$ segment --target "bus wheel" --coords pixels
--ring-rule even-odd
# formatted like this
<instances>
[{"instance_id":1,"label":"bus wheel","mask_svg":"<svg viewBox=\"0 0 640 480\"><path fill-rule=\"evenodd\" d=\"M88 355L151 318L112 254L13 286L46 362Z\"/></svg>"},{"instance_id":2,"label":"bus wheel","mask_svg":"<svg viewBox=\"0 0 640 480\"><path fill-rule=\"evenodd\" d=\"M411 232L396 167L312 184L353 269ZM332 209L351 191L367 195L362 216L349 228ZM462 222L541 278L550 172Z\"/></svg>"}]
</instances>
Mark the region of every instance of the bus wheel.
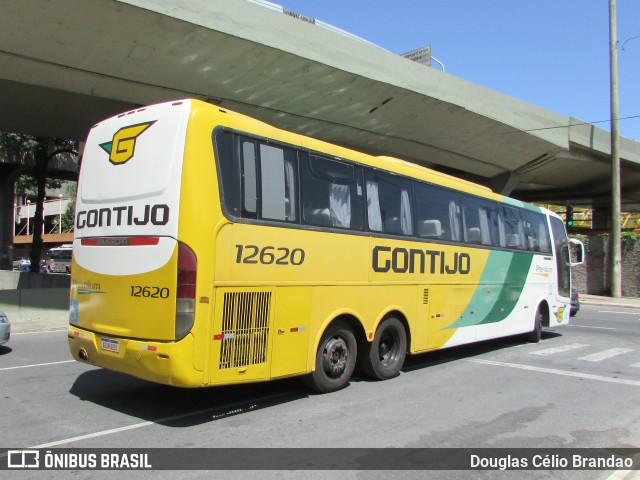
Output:
<instances>
[{"instance_id":1,"label":"bus wheel","mask_svg":"<svg viewBox=\"0 0 640 480\"><path fill-rule=\"evenodd\" d=\"M316 391L322 393L326 393L338 390L346 386L354 370L357 356L357 345L355 337L351 329L345 322L338 321L330 325L323 335L318 348L316 356L315 371L304 378L306 385Z\"/></svg>"},{"instance_id":2,"label":"bus wheel","mask_svg":"<svg viewBox=\"0 0 640 480\"><path fill-rule=\"evenodd\" d=\"M375 334L373 341L365 345L365 350L361 356L360 366L364 374L370 378L381 380L392 378L398 375L404 363L407 349L407 338L405 328L401 321L394 317L390 317L382 322Z\"/></svg>"},{"instance_id":3,"label":"bus wheel","mask_svg":"<svg viewBox=\"0 0 640 480\"><path fill-rule=\"evenodd\" d=\"M538 343L541 338L541 334L542 326L544 319L544 314L542 309L542 305L540 305L537 310L535 315L534 326L533 330L525 335L526 341L533 343Z\"/></svg>"}]
</instances>

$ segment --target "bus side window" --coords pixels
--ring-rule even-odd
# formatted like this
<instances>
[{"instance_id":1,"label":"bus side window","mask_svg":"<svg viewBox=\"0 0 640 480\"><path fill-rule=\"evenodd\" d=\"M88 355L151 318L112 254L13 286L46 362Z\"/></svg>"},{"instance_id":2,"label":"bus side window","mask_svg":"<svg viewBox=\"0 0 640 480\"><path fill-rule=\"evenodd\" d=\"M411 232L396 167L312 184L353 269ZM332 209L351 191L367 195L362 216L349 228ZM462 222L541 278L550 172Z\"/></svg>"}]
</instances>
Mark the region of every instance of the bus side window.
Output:
<instances>
[{"instance_id":1,"label":"bus side window","mask_svg":"<svg viewBox=\"0 0 640 480\"><path fill-rule=\"evenodd\" d=\"M261 218L267 219L294 222L297 218L296 208L297 204L297 187L296 183L297 173L297 163L294 151L266 144L260 144L260 156Z\"/></svg>"},{"instance_id":2,"label":"bus side window","mask_svg":"<svg viewBox=\"0 0 640 480\"><path fill-rule=\"evenodd\" d=\"M484 245L492 245L491 231L490 224L490 207L480 207L479 210L480 230L481 236L481 243Z\"/></svg>"},{"instance_id":3,"label":"bus side window","mask_svg":"<svg viewBox=\"0 0 640 480\"><path fill-rule=\"evenodd\" d=\"M383 232L382 217L379 196L379 189L378 182L368 179L366 181L367 207L368 219L368 224L369 230L376 232Z\"/></svg>"},{"instance_id":4,"label":"bus side window","mask_svg":"<svg viewBox=\"0 0 640 480\"><path fill-rule=\"evenodd\" d=\"M538 225L538 235L540 250L540 252L547 253L551 253L551 244L549 235L549 231L546 224L545 220Z\"/></svg>"},{"instance_id":5,"label":"bus side window","mask_svg":"<svg viewBox=\"0 0 640 480\"><path fill-rule=\"evenodd\" d=\"M525 239L525 235L523 221L519 210L508 207L503 207L506 248L526 249L527 245Z\"/></svg>"},{"instance_id":6,"label":"bus side window","mask_svg":"<svg viewBox=\"0 0 640 480\"><path fill-rule=\"evenodd\" d=\"M466 233L465 242L472 244L491 245L491 233L489 216L490 208L486 201L469 196L463 196L463 206L465 235Z\"/></svg>"},{"instance_id":7,"label":"bus side window","mask_svg":"<svg viewBox=\"0 0 640 480\"><path fill-rule=\"evenodd\" d=\"M415 182L417 234L423 238L433 238L451 241L462 241L462 213L460 203L460 197L455 193L441 187Z\"/></svg>"},{"instance_id":8,"label":"bus side window","mask_svg":"<svg viewBox=\"0 0 640 480\"><path fill-rule=\"evenodd\" d=\"M304 154L304 159L301 163L302 200L303 216L304 223L309 225L342 228L348 228L354 230L362 230L363 202L361 172L360 168L347 163Z\"/></svg>"},{"instance_id":9,"label":"bus side window","mask_svg":"<svg viewBox=\"0 0 640 480\"><path fill-rule=\"evenodd\" d=\"M526 224L525 231L529 245L529 249L532 251L544 253L550 253L551 250L548 230L546 222L546 217L542 214L529 211L525 211L523 214Z\"/></svg>"},{"instance_id":10,"label":"bus side window","mask_svg":"<svg viewBox=\"0 0 640 480\"><path fill-rule=\"evenodd\" d=\"M243 218L256 218L257 212L257 194L256 155L255 142L248 140L243 140L241 149L242 153L242 174Z\"/></svg>"},{"instance_id":11,"label":"bus side window","mask_svg":"<svg viewBox=\"0 0 640 480\"><path fill-rule=\"evenodd\" d=\"M215 133L215 151L220 176L219 183L221 191L223 205L227 213L237 217L241 217L240 176L239 165L235 154L234 141L234 134L226 131L219 131Z\"/></svg>"},{"instance_id":12,"label":"bus side window","mask_svg":"<svg viewBox=\"0 0 640 480\"><path fill-rule=\"evenodd\" d=\"M381 232L399 235L413 235L412 183L405 179L378 172L368 171L366 177L367 202L369 225L371 231Z\"/></svg>"},{"instance_id":13,"label":"bus side window","mask_svg":"<svg viewBox=\"0 0 640 480\"><path fill-rule=\"evenodd\" d=\"M489 225L491 233L492 246L497 247L506 247L506 235L502 209L500 205L496 203L488 210L489 216Z\"/></svg>"}]
</instances>

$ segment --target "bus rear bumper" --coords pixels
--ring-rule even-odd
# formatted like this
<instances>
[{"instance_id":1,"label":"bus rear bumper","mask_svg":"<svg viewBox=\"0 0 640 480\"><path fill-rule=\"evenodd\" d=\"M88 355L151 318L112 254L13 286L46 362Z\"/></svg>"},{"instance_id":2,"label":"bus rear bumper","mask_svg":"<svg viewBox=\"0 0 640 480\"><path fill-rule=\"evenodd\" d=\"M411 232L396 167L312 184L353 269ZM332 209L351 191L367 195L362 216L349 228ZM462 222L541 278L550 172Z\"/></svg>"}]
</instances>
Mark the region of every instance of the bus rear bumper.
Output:
<instances>
[{"instance_id":1,"label":"bus rear bumper","mask_svg":"<svg viewBox=\"0 0 640 480\"><path fill-rule=\"evenodd\" d=\"M203 372L195 370L193 363L193 337L190 333L182 341L166 343L118 338L106 336L70 325L68 332L68 341L71 354L78 361L165 385L190 388L203 386Z\"/></svg>"}]
</instances>

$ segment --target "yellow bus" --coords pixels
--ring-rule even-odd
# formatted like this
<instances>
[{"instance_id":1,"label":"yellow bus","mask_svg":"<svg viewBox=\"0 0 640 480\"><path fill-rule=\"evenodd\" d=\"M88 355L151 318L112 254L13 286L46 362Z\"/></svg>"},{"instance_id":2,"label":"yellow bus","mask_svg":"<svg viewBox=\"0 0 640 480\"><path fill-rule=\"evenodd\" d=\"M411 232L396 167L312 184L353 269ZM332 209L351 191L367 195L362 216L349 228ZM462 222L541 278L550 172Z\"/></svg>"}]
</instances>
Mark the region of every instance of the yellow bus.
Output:
<instances>
[{"instance_id":1,"label":"yellow bus","mask_svg":"<svg viewBox=\"0 0 640 480\"><path fill-rule=\"evenodd\" d=\"M237 113L193 99L139 108L94 125L86 142L77 194L68 343L74 359L159 383L184 387L201 387L300 376L316 391L329 392L347 385L357 363L367 377L386 380L399 374L406 356L499 337L521 334L537 342L542 328L568 323L570 307L570 245L562 220L552 212L493 193L489 189L394 158L372 156L279 129Z\"/></svg>"}]
</instances>

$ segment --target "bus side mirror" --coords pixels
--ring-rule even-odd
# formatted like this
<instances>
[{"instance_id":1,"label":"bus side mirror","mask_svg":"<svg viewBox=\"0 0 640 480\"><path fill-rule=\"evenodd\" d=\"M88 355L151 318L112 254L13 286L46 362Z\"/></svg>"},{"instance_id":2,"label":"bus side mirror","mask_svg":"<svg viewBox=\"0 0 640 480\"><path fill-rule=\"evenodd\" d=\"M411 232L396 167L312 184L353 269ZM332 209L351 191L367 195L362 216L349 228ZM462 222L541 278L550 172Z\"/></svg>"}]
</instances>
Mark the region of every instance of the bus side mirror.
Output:
<instances>
[{"instance_id":1,"label":"bus side mirror","mask_svg":"<svg viewBox=\"0 0 640 480\"><path fill-rule=\"evenodd\" d=\"M573 238L569 238L570 250L571 259L573 259L575 254L576 262L570 261L570 265L571 267L583 264L585 259L585 249L584 244L580 241Z\"/></svg>"}]
</instances>

